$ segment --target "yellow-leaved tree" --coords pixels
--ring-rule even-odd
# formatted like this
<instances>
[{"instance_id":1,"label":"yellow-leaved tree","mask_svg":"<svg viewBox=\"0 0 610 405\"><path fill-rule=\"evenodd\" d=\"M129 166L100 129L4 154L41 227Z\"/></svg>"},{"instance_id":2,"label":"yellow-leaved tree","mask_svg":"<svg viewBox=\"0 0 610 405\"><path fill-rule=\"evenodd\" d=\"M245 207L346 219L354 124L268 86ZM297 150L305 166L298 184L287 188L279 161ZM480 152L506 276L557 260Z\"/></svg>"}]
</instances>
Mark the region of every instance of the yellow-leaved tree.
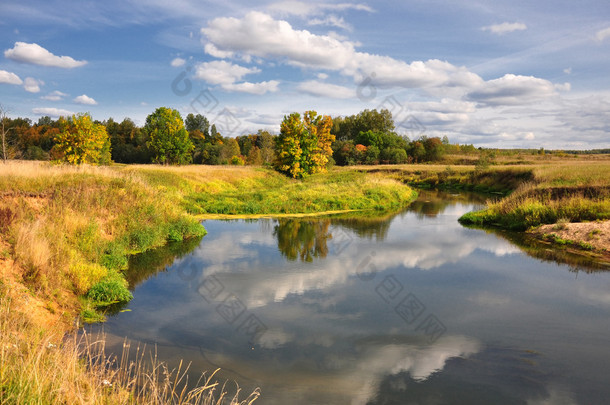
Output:
<instances>
[{"instance_id":1,"label":"yellow-leaved tree","mask_svg":"<svg viewBox=\"0 0 610 405\"><path fill-rule=\"evenodd\" d=\"M314 111L306 111L302 120L300 114L296 112L284 117L281 127L280 134L276 140L276 156L275 165L276 169L289 175L294 178L302 178L307 175L325 171L327 164L332 153L332 144L336 137L330 133L332 125L332 119L328 116L320 116Z\"/></svg>"},{"instance_id":2,"label":"yellow-leaved tree","mask_svg":"<svg viewBox=\"0 0 610 405\"><path fill-rule=\"evenodd\" d=\"M61 131L54 138L55 144L53 148L52 154L57 160L73 164L80 164L84 163L95 164L108 164L111 162L110 151L110 140L104 125L93 122L89 113L74 115L68 120L60 118Z\"/></svg>"}]
</instances>

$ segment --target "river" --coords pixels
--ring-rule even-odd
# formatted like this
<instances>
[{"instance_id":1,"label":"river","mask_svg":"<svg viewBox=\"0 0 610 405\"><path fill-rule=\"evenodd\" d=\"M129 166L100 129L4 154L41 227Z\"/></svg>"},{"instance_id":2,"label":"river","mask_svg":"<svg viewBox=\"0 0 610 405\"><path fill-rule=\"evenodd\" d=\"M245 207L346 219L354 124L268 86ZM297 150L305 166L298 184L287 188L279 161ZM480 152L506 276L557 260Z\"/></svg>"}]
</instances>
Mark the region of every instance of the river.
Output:
<instances>
[{"instance_id":1,"label":"river","mask_svg":"<svg viewBox=\"0 0 610 405\"><path fill-rule=\"evenodd\" d=\"M175 367L184 358L193 373L221 368L220 377L236 381L246 393L259 386L263 394L256 404L607 404L610 397L610 273L600 270L604 265L587 262L564 252L557 254L544 245L531 247L520 235L465 228L458 223L459 215L482 206L482 196L423 191L417 201L404 211L383 217L328 217L297 219L268 219L203 222L208 232L202 240L174 245L133 258L129 275L134 299L102 325L88 327L93 332L104 330L110 350L120 353L124 339L156 349L158 358Z\"/></svg>"}]
</instances>

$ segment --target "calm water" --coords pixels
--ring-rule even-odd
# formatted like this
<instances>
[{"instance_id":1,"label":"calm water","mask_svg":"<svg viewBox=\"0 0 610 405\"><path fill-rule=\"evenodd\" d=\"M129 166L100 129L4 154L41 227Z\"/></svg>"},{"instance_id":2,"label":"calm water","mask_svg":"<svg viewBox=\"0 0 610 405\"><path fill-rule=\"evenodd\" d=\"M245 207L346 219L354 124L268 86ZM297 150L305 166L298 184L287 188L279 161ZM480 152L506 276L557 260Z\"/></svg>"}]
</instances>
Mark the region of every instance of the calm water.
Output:
<instances>
[{"instance_id":1,"label":"calm water","mask_svg":"<svg viewBox=\"0 0 610 405\"><path fill-rule=\"evenodd\" d=\"M425 192L408 210L385 218L322 218L299 220L205 221L208 234L200 241L172 246L138 257L133 261L130 275L135 297L125 311L112 316L103 327L112 348L120 353L123 338L157 347L158 357L175 366L181 358L191 362L195 371L222 369L222 377L237 381L245 392L260 386L262 393L259 404L607 404L610 400L610 273L590 270L596 265L583 263L568 255L554 258L546 248L520 249L520 236L463 228L456 219L482 202L475 196Z\"/></svg>"}]
</instances>

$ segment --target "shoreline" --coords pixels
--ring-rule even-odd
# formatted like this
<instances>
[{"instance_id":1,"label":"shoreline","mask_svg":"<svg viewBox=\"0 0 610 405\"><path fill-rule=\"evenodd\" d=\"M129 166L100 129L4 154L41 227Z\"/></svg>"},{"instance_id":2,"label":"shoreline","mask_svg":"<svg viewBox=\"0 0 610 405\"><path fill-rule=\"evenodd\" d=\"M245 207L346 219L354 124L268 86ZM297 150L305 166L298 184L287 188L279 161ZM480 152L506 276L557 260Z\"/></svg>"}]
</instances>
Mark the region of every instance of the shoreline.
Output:
<instances>
[{"instance_id":1,"label":"shoreline","mask_svg":"<svg viewBox=\"0 0 610 405\"><path fill-rule=\"evenodd\" d=\"M560 224L545 224L525 232L532 235L538 240L552 245L557 248L565 248L572 252L591 256L592 255L610 261L610 220L596 222L580 222Z\"/></svg>"}]
</instances>

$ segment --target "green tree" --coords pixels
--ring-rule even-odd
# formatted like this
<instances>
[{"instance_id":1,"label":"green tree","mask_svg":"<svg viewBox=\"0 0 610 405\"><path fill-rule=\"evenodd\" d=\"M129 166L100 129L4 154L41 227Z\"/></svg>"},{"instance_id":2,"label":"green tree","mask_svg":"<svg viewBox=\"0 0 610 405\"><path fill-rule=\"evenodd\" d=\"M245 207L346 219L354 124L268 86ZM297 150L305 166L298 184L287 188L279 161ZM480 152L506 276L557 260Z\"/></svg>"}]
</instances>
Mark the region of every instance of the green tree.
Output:
<instances>
[{"instance_id":1,"label":"green tree","mask_svg":"<svg viewBox=\"0 0 610 405\"><path fill-rule=\"evenodd\" d=\"M199 130L207 138L209 135L209 127L210 127L208 119L200 114L194 115L190 112L185 119L185 126L186 130L190 133Z\"/></svg>"},{"instance_id":2,"label":"green tree","mask_svg":"<svg viewBox=\"0 0 610 405\"><path fill-rule=\"evenodd\" d=\"M186 164L191 162L192 158L191 152L194 147L184 126L183 120L177 110L164 107L160 107L147 117L143 130L148 134L149 138L147 145L153 154L153 161L162 164Z\"/></svg>"},{"instance_id":3,"label":"green tree","mask_svg":"<svg viewBox=\"0 0 610 405\"><path fill-rule=\"evenodd\" d=\"M332 154L332 144L336 137L330 133L332 125L332 119L328 116L318 116L316 111L306 111L302 120L300 114L296 112L284 117L281 127L280 135L276 140L276 157L275 166L278 171L285 173L294 178L302 178L306 175L324 171Z\"/></svg>"},{"instance_id":4,"label":"green tree","mask_svg":"<svg viewBox=\"0 0 610 405\"><path fill-rule=\"evenodd\" d=\"M257 136L257 146L260 148L262 161L263 164L271 164L273 161L275 153L275 143L274 136L267 131L259 130Z\"/></svg>"},{"instance_id":5,"label":"green tree","mask_svg":"<svg viewBox=\"0 0 610 405\"><path fill-rule=\"evenodd\" d=\"M445 152L445 147L441 139L437 137L430 137L432 138L423 137L423 142L426 152L426 160L431 161L437 161L441 160Z\"/></svg>"},{"instance_id":6,"label":"green tree","mask_svg":"<svg viewBox=\"0 0 610 405\"><path fill-rule=\"evenodd\" d=\"M75 164L89 163L92 164L109 164L111 160L110 155L110 141L105 126L101 124L93 122L89 114L73 115L71 120L62 119L61 122L62 129L55 137L54 155L60 160L68 163Z\"/></svg>"},{"instance_id":7,"label":"green tree","mask_svg":"<svg viewBox=\"0 0 610 405\"><path fill-rule=\"evenodd\" d=\"M335 135L337 140L352 140L359 144L356 139L361 132L372 131L376 133L390 133L394 131L395 125L391 114L389 110L385 109L378 111L376 109L370 110L366 109L355 115L339 118L335 118L333 127L331 132Z\"/></svg>"},{"instance_id":8,"label":"green tree","mask_svg":"<svg viewBox=\"0 0 610 405\"><path fill-rule=\"evenodd\" d=\"M221 148L220 155L221 163L224 164L231 162L233 157L240 157L241 154L238 142L235 138L227 137L224 141Z\"/></svg>"}]
</instances>

